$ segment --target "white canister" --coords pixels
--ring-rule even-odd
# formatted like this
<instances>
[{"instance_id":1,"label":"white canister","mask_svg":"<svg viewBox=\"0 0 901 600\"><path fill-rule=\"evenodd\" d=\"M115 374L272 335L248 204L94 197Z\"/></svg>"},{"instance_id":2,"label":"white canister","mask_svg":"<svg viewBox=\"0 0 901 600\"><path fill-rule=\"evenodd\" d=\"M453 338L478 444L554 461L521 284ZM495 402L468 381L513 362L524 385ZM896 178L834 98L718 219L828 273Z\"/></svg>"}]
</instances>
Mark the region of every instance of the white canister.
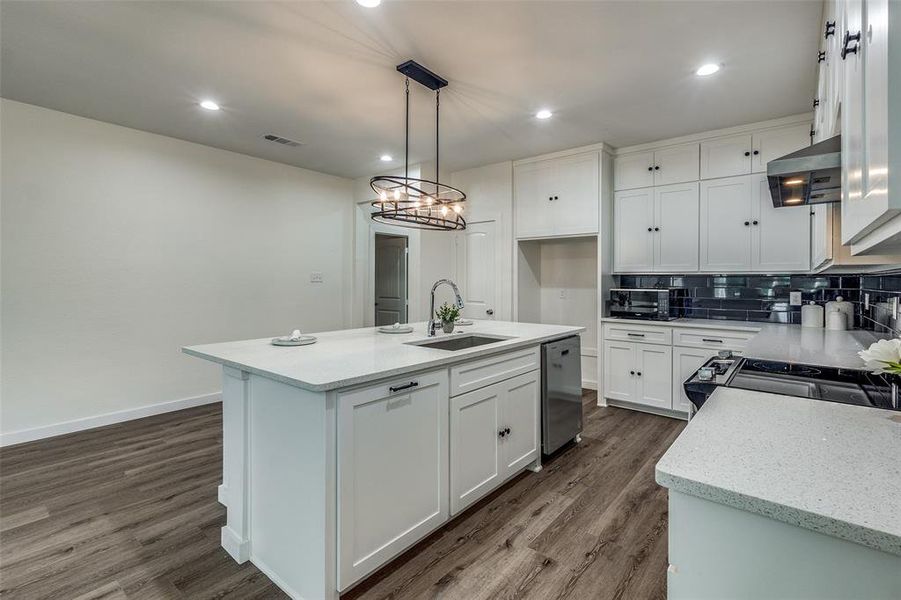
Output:
<instances>
[{"instance_id":1,"label":"white canister","mask_svg":"<svg viewBox=\"0 0 901 600\"><path fill-rule=\"evenodd\" d=\"M802 306L801 313L801 323L802 327L817 328L823 328L824 324L824 308L812 301L810 303Z\"/></svg>"},{"instance_id":2,"label":"white canister","mask_svg":"<svg viewBox=\"0 0 901 600\"><path fill-rule=\"evenodd\" d=\"M847 314L841 310L835 310L826 313L826 328L829 330L842 331L847 329Z\"/></svg>"},{"instance_id":3,"label":"white canister","mask_svg":"<svg viewBox=\"0 0 901 600\"><path fill-rule=\"evenodd\" d=\"M835 311L842 311L845 315L845 321L846 325L845 329L853 327L854 323L854 303L846 301L840 296L837 296L835 300L826 303L825 310L828 320L828 313Z\"/></svg>"}]
</instances>

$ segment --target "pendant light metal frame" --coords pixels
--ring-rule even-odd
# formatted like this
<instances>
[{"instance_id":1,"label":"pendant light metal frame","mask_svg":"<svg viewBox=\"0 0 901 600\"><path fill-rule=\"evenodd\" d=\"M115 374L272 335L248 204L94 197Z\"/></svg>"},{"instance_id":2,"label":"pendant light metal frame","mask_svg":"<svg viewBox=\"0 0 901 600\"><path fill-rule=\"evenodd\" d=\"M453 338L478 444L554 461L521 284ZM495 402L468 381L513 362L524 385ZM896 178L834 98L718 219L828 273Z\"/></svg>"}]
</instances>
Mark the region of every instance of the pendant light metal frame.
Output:
<instances>
[{"instance_id":1,"label":"pendant light metal frame","mask_svg":"<svg viewBox=\"0 0 901 600\"><path fill-rule=\"evenodd\" d=\"M466 228L466 222L461 213L466 196L461 190L440 182L439 141L440 89L449 83L445 80L414 61L407 61L396 67L398 71L406 75L405 86L405 160L404 175L379 175L370 179L370 186L377 195L377 199L370 203L376 210L370 215L374 221L403 227L443 231L462 230ZM409 127L410 113L409 82L411 78L436 92L436 181L409 177Z\"/></svg>"}]
</instances>

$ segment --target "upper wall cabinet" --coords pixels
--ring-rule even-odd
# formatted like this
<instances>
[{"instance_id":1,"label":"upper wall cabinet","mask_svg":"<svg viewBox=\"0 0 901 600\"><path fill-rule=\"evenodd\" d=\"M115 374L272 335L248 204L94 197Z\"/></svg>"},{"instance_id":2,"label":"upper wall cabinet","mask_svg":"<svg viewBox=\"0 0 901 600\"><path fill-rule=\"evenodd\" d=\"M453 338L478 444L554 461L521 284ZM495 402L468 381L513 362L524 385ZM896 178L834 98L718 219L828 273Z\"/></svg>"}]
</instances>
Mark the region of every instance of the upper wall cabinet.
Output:
<instances>
[{"instance_id":1,"label":"upper wall cabinet","mask_svg":"<svg viewBox=\"0 0 901 600\"><path fill-rule=\"evenodd\" d=\"M702 142L700 146L700 179L709 179L761 172L765 172L767 162L789 153L810 145L810 123L803 123L764 130L750 134L742 134L717 138Z\"/></svg>"},{"instance_id":2,"label":"upper wall cabinet","mask_svg":"<svg viewBox=\"0 0 901 600\"><path fill-rule=\"evenodd\" d=\"M598 151L581 154L514 165L514 208L517 238L534 238L560 236L596 234L598 230L599 202L600 198L599 165L600 157Z\"/></svg>"},{"instance_id":3,"label":"upper wall cabinet","mask_svg":"<svg viewBox=\"0 0 901 600\"><path fill-rule=\"evenodd\" d=\"M699 177L699 144L694 143L667 147L654 151L618 156L614 161L614 190L622 190L694 181Z\"/></svg>"}]
</instances>

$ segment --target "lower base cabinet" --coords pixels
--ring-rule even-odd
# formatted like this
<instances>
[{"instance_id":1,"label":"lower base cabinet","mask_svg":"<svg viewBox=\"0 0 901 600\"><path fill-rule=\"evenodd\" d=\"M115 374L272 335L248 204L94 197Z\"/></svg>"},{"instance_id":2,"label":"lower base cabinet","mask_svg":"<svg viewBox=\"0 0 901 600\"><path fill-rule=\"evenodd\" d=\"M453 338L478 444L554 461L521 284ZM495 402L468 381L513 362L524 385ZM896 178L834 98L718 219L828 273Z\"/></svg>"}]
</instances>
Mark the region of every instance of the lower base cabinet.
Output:
<instances>
[{"instance_id":1,"label":"lower base cabinet","mask_svg":"<svg viewBox=\"0 0 901 600\"><path fill-rule=\"evenodd\" d=\"M691 404L683 388L683 382L693 375L712 355L711 350L679 347L674 347L673 352L672 409L689 413Z\"/></svg>"},{"instance_id":2,"label":"lower base cabinet","mask_svg":"<svg viewBox=\"0 0 901 600\"><path fill-rule=\"evenodd\" d=\"M604 393L606 398L664 409L672 409L672 348L664 345L613 341L607 340L604 345L605 359Z\"/></svg>"},{"instance_id":3,"label":"lower base cabinet","mask_svg":"<svg viewBox=\"0 0 901 600\"><path fill-rule=\"evenodd\" d=\"M536 370L450 399L450 485L451 491L450 508L451 516L458 513L538 458L539 446L540 371Z\"/></svg>"},{"instance_id":4,"label":"lower base cabinet","mask_svg":"<svg viewBox=\"0 0 901 600\"><path fill-rule=\"evenodd\" d=\"M340 395L338 414L338 520L338 589L342 590L380 566L446 521L449 517L448 492L448 371L443 369L395 382L365 388Z\"/></svg>"}]
</instances>

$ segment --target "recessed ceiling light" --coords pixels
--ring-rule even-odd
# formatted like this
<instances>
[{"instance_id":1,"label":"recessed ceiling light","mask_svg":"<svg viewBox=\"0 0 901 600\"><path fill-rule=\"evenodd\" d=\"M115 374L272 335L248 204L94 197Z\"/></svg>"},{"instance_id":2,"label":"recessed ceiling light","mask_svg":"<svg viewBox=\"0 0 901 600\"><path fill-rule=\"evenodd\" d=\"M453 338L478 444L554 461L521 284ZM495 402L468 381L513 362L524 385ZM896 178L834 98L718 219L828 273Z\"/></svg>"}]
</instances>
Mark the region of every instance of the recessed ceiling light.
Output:
<instances>
[{"instance_id":1,"label":"recessed ceiling light","mask_svg":"<svg viewBox=\"0 0 901 600\"><path fill-rule=\"evenodd\" d=\"M538 111L535 115L536 118L541 119L547 119L551 117L553 113L549 110L545 109L543 109Z\"/></svg>"},{"instance_id":2,"label":"recessed ceiling light","mask_svg":"<svg viewBox=\"0 0 901 600\"><path fill-rule=\"evenodd\" d=\"M220 106L215 102L211 100L204 100L200 102L200 106L205 109L212 111L216 111L220 110Z\"/></svg>"},{"instance_id":3,"label":"recessed ceiling light","mask_svg":"<svg viewBox=\"0 0 901 600\"><path fill-rule=\"evenodd\" d=\"M380 156L380 160L383 162L391 162L393 159L392 155L384 154Z\"/></svg>"},{"instance_id":4,"label":"recessed ceiling light","mask_svg":"<svg viewBox=\"0 0 901 600\"><path fill-rule=\"evenodd\" d=\"M371 8L379 6L382 0L356 0L358 4L364 7Z\"/></svg>"},{"instance_id":5,"label":"recessed ceiling light","mask_svg":"<svg viewBox=\"0 0 901 600\"><path fill-rule=\"evenodd\" d=\"M703 65L696 70L696 75L701 76L708 76L713 74L719 71L721 67L717 64L713 63L709 63Z\"/></svg>"}]
</instances>

